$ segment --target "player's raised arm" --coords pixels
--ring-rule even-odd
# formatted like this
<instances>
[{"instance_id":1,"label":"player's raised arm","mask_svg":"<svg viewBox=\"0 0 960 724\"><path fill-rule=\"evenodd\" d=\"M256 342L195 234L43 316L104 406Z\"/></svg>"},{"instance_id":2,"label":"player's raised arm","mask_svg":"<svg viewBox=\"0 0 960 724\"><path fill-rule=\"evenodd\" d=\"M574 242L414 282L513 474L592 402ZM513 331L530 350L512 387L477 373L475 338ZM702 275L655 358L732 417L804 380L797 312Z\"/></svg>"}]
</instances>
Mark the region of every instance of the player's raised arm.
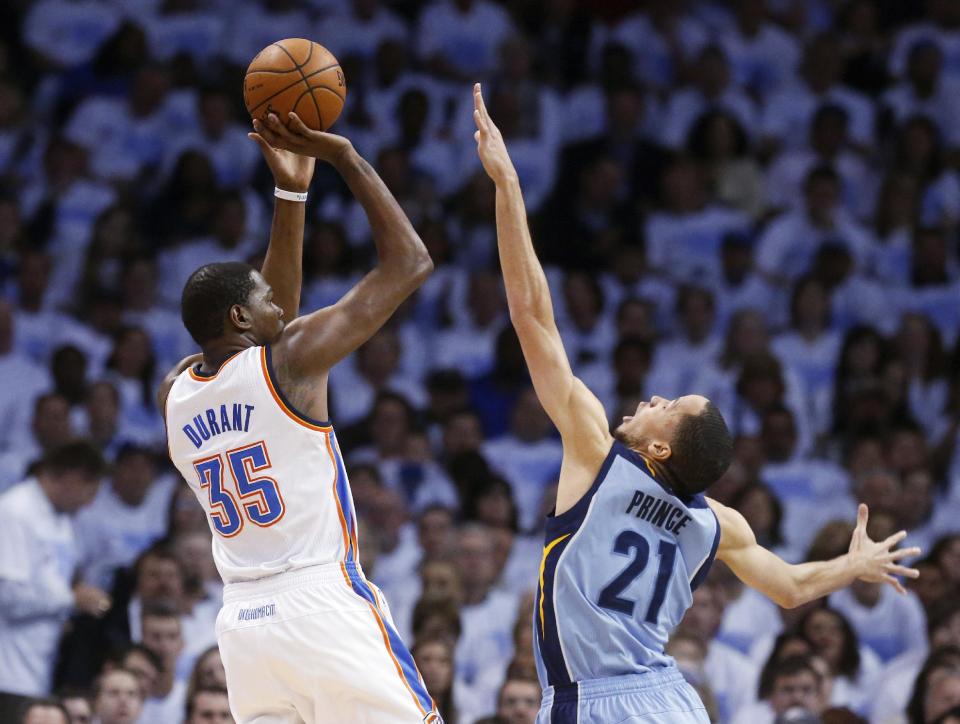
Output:
<instances>
[{"instance_id":1,"label":"player's raised arm","mask_svg":"<svg viewBox=\"0 0 960 724\"><path fill-rule=\"evenodd\" d=\"M827 595L848 585L857 579L878 583L886 583L905 594L905 589L895 576L918 577L919 571L898 564L902 559L919 555L921 550L916 547L898 550L893 549L907 534L901 531L880 542L871 541L866 532L868 513L867 505L859 505L857 525L853 533L848 553L829 561L811 562L795 565L789 564L758 544L749 525L740 513L709 498L710 506L716 514L721 528L721 538L716 558L725 562L740 580L764 594L783 608L791 608Z\"/></svg>"},{"instance_id":2,"label":"player's raised arm","mask_svg":"<svg viewBox=\"0 0 960 724\"><path fill-rule=\"evenodd\" d=\"M275 303L283 309L285 321L290 322L298 316L302 281L303 240L305 217L305 201L286 199L278 196L275 201L270 240L261 273L273 289ZM314 172L315 158L271 146L261 133L265 126L260 120L253 120L255 132L247 135L258 144L272 173L278 190L293 194L306 194ZM267 128L280 128L279 120L272 112L267 119Z\"/></svg>"},{"instance_id":3,"label":"player's raised arm","mask_svg":"<svg viewBox=\"0 0 960 724\"><path fill-rule=\"evenodd\" d=\"M328 369L367 340L379 329L402 302L422 284L434 267L426 248L403 211L374 169L354 149L347 138L308 129L297 116L291 113L289 127L261 128L260 133L270 145L326 161L336 168L367 215L372 231L378 259L377 266L367 274L336 304L304 316L292 322L275 348L275 356L282 356L293 370L302 373L319 373Z\"/></svg>"},{"instance_id":4,"label":"player's raised arm","mask_svg":"<svg viewBox=\"0 0 960 724\"><path fill-rule=\"evenodd\" d=\"M511 321L517 332L536 392L544 409L560 432L566 449L586 443L605 454L610 441L609 425L601 403L572 372L556 323L547 280L532 244L519 180L500 132L488 115L481 93L480 84L475 84L474 90L476 134L479 155L484 169L496 185L496 219L498 246Z\"/></svg>"}]
</instances>

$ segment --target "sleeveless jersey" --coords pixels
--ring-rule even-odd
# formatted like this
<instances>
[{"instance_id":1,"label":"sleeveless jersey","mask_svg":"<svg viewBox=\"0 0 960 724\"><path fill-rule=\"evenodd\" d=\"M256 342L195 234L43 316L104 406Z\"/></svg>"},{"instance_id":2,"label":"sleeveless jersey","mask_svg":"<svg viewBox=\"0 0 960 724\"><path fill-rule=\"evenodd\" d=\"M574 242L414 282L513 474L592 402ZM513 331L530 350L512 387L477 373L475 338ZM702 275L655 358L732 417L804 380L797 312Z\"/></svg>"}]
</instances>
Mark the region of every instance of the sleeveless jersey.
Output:
<instances>
[{"instance_id":1,"label":"sleeveless jersey","mask_svg":"<svg viewBox=\"0 0 960 724\"><path fill-rule=\"evenodd\" d=\"M692 603L692 593L706 575L716 553L720 535L719 522L702 495L679 498L661 484L642 456L615 440L591 488L571 509L546 519L546 536L534 613L537 668L542 687L558 686L578 681L645 672L673 666L673 659L663 651L669 635Z\"/></svg>"},{"instance_id":2,"label":"sleeveless jersey","mask_svg":"<svg viewBox=\"0 0 960 724\"><path fill-rule=\"evenodd\" d=\"M346 472L332 426L327 423L313 420L296 411L286 400L273 376L270 346L247 349L226 360L215 375L202 377L195 368L186 370L174 381L165 404L169 455L204 507L213 536L213 556L225 584L253 580L307 566L357 560L356 520Z\"/></svg>"}]
</instances>

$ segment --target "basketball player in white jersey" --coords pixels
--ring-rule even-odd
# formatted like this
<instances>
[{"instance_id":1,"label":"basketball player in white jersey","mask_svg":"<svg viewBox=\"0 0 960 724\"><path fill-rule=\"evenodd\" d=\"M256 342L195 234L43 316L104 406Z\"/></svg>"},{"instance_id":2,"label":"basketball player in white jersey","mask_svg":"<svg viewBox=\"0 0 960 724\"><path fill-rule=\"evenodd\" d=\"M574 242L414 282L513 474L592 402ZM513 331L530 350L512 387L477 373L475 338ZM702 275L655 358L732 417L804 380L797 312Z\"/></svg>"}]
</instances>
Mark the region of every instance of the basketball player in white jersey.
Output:
<instances>
[{"instance_id":1,"label":"basketball player in white jersey","mask_svg":"<svg viewBox=\"0 0 960 724\"><path fill-rule=\"evenodd\" d=\"M231 710L238 723L363 722L370 724L417 724L441 721L409 653L398 636L379 590L366 580L358 562L357 523L343 460L327 415L327 381L330 368L372 336L433 269L427 250L381 179L345 138L309 130L292 113L287 130L272 113L266 124L254 122L254 135L277 181L275 216L262 273L240 263L208 264L192 274L182 293L182 317L203 354L183 361L165 380L158 398L165 413L170 457L208 512L216 564L225 583L224 604L217 621L217 636L226 673ZM316 158L333 165L367 213L378 255L378 265L336 304L297 318L300 293L304 205Z\"/></svg>"},{"instance_id":2,"label":"basketball player in white jersey","mask_svg":"<svg viewBox=\"0 0 960 724\"><path fill-rule=\"evenodd\" d=\"M718 409L704 397L691 395L669 400L653 396L611 432L602 404L572 372L555 322L548 284L531 242L519 180L499 131L488 116L478 84L474 88L476 138L481 162L496 186L496 218L499 252L510 312L539 400L562 436L563 454L555 511L548 517L535 611L535 654L544 695L537 723L622 722L657 722L661 724L706 724L709 720L699 699L664 650L670 630L678 624L715 556L726 563L741 580L788 608L826 595L858 579L887 583L904 592L896 576L918 577L919 573L896 562L919 554L919 548L892 550L907 534L903 530L878 543L866 536L867 506L861 505L848 554L830 561L790 565L757 544L749 525L738 512L703 496L703 491L724 473L732 456L732 440Z\"/></svg>"}]
</instances>

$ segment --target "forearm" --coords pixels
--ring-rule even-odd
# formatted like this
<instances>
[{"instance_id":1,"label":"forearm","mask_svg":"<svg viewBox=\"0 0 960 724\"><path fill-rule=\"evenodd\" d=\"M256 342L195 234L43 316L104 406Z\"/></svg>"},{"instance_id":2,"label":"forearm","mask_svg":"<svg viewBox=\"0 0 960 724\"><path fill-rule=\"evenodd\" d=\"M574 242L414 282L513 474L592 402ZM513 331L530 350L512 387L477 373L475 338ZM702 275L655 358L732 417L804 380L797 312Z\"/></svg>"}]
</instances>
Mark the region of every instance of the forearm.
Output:
<instances>
[{"instance_id":1,"label":"forearm","mask_svg":"<svg viewBox=\"0 0 960 724\"><path fill-rule=\"evenodd\" d=\"M46 616L62 615L69 612L73 606L73 598L68 592L57 592L38 589L26 583L6 580L0 580L0 619L10 623L15 623Z\"/></svg>"},{"instance_id":2,"label":"forearm","mask_svg":"<svg viewBox=\"0 0 960 724\"><path fill-rule=\"evenodd\" d=\"M289 322L298 316L302 281L303 240L305 220L305 203L276 198L269 245L262 269L263 276L273 289L275 303L283 309L285 321Z\"/></svg>"},{"instance_id":3,"label":"forearm","mask_svg":"<svg viewBox=\"0 0 960 724\"><path fill-rule=\"evenodd\" d=\"M510 315L515 324L526 319L533 319L542 323L554 324L553 309L547 279L534 249L528 226L526 212L519 180L515 177L496 184L496 219L498 247Z\"/></svg>"},{"instance_id":4,"label":"forearm","mask_svg":"<svg viewBox=\"0 0 960 724\"><path fill-rule=\"evenodd\" d=\"M426 248L398 203L372 166L356 152L351 149L340 157L335 165L353 195L364 210L370 225L380 267L399 274L416 277L420 283L433 266Z\"/></svg>"},{"instance_id":5,"label":"forearm","mask_svg":"<svg viewBox=\"0 0 960 724\"><path fill-rule=\"evenodd\" d=\"M791 566L792 577L795 585L791 600L795 607L830 594L852 583L859 576L859 570L856 562L850 554L846 554L828 561L810 562Z\"/></svg>"}]
</instances>

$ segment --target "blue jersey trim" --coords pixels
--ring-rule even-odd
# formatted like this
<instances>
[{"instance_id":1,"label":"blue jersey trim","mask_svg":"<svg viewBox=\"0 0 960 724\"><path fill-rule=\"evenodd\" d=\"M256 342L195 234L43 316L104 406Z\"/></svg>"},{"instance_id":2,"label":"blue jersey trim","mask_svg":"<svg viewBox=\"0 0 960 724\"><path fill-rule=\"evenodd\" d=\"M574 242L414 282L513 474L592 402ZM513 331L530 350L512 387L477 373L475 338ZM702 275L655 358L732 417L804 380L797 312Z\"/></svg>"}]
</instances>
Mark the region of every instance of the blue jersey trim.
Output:
<instances>
[{"instance_id":1,"label":"blue jersey trim","mask_svg":"<svg viewBox=\"0 0 960 724\"><path fill-rule=\"evenodd\" d=\"M550 711L550 724L578 724L579 692L579 682L572 683L555 687L553 700Z\"/></svg>"},{"instance_id":2,"label":"blue jersey trim","mask_svg":"<svg viewBox=\"0 0 960 724\"><path fill-rule=\"evenodd\" d=\"M720 540L721 532L719 521L714 511L706 503L705 499L702 495L697 497L702 499L705 507L709 508L716 524L716 530L710 553L690 583L691 592L695 591L707 576L714 561L718 548Z\"/></svg>"},{"instance_id":3,"label":"blue jersey trim","mask_svg":"<svg viewBox=\"0 0 960 724\"><path fill-rule=\"evenodd\" d=\"M305 414L292 405L287 397L286 397L277 381L272 360L272 344L265 345L266 365L266 370L273 388L287 409L302 420L312 425L323 427L327 427L331 425L330 421L319 421Z\"/></svg>"},{"instance_id":4,"label":"blue jersey trim","mask_svg":"<svg viewBox=\"0 0 960 724\"><path fill-rule=\"evenodd\" d=\"M435 711L434 703L423 683L413 658L403 641L388 619L380 614L379 602L366 581L355 567L348 564L345 567L354 592L372 605L388 636L389 648L399 663L402 671L403 678L420 705L428 714Z\"/></svg>"},{"instance_id":5,"label":"blue jersey trim","mask_svg":"<svg viewBox=\"0 0 960 724\"><path fill-rule=\"evenodd\" d=\"M354 528L354 516L352 508L347 473L336 440L335 432L329 432L332 442L331 449L337 469L336 476L336 494L343 512L348 531L348 544L346 554L347 560L357 560L359 551L355 550L354 542L357 538L357 532Z\"/></svg>"},{"instance_id":6,"label":"blue jersey trim","mask_svg":"<svg viewBox=\"0 0 960 724\"><path fill-rule=\"evenodd\" d=\"M571 539L571 534L566 534L549 552L543 562L543 586L537 592L535 603L535 616L534 625L535 641L538 646L542 663L546 671L547 685L558 685L571 683L561 643L556 611L554 607L554 595L557 564ZM543 615L542 624L538 614L541 610Z\"/></svg>"}]
</instances>

